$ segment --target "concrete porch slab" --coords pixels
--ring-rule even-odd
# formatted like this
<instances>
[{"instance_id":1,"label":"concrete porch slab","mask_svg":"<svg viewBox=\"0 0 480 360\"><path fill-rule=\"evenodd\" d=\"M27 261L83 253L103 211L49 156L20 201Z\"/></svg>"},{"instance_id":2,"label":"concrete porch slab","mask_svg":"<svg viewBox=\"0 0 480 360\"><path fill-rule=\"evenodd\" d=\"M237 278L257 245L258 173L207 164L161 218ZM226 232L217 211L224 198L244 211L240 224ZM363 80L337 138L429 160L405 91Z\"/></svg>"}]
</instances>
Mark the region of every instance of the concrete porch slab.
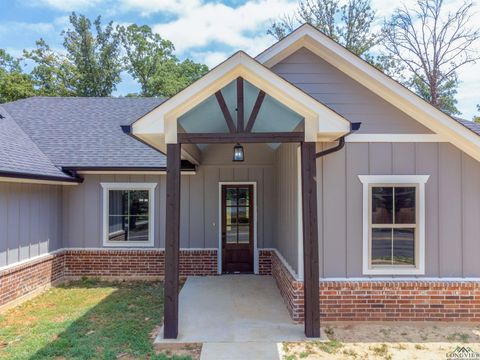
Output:
<instances>
[{"instance_id":1,"label":"concrete porch slab","mask_svg":"<svg viewBox=\"0 0 480 360\"><path fill-rule=\"evenodd\" d=\"M237 342L235 343L205 343L202 348L201 356L201 360L241 360L250 359L273 360L282 360L282 344L274 342Z\"/></svg>"},{"instance_id":2,"label":"concrete porch slab","mask_svg":"<svg viewBox=\"0 0 480 360\"><path fill-rule=\"evenodd\" d=\"M223 276L200 277L189 277L181 290L179 297L179 337L175 340L163 340L163 328L155 342L160 343L200 343L266 342L299 341L306 340L303 325L294 323L290 317L274 280L271 276L247 275L221 275Z\"/></svg>"}]
</instances>

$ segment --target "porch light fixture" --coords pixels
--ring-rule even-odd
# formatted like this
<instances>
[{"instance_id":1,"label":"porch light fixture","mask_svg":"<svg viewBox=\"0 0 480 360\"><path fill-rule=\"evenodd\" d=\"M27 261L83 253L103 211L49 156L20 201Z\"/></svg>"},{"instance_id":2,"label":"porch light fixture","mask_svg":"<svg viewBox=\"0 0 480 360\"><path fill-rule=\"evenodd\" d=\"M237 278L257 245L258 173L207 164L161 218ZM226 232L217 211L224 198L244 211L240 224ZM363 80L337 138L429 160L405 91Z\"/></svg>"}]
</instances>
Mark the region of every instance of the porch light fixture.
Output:
<instances>
[{"instance_id":1,"label":"porch light fixture","mask_svg":"<svg viewBox=\"0 0 480 360\"><path fill-rule=\"evenodd\" d=\"M242 146L238 143L234 146L233 151L233 161L236 162L240 162L244 161L244 151L243 146Z\"/></svg>"}]
</instances>

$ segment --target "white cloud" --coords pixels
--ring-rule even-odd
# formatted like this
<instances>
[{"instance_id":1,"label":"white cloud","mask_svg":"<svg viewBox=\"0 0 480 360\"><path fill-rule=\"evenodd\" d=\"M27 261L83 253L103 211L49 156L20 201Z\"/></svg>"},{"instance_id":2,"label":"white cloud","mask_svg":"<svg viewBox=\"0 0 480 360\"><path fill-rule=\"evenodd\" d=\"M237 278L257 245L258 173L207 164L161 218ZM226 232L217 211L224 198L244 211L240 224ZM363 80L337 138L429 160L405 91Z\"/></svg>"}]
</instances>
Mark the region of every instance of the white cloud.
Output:
<instances>
[{"instance_id":1,"label":"white cloud","mask_svg":"<svg viewBox=\"0 0 480 360\"><path fill-rule=\"evenodd\" d=\"M179 54L191 49L207 46L211 44L219 44L233 49L254 50L263 49L271 40L265 36L252 37L256 32L264 33L266 25L273 19L279 16L292 11L296 6L296 0L263 0L251 1L236 7L232 7L218 2L208 3L197 0L156 0L152 1L146 0L123 0L123 7L138 10L143 15L148 15L160 11L170 13L176 16L175 20L165 23L154 25L153 29L163 37L173 41Z\"/></svg>"},{"instance_id":2,"label":"white cloud","mask_svg":"<svg viewBox=\"0 0 480 360\"><path fill-rule=\"evenodd\" d=\"M227 53L228 52L212 51L205 51L203 52L193 52L189 54L191 58L195 61L204 63L205 64L210 68L212 68L216 66L228 58L231 54Z\"/></svg>"}]
</instances>

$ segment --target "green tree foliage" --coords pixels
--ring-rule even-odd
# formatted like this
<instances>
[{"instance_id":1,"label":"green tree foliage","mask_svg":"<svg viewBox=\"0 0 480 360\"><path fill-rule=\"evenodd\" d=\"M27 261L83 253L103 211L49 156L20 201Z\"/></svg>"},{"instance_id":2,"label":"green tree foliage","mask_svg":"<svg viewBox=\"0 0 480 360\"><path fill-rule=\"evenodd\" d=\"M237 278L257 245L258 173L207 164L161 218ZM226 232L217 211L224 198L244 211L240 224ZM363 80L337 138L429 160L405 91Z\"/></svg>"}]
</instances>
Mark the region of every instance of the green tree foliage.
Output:
<instances>
[{"instance_id":1,"label":"green tree foliage","mask_svg":"<svg viewBox=\"0 0 480 360\"><path fill-rule=\"evenodd\" d=\"M139 26L134 24L127 27L121 26L117 28L125 54L123 59L126 70L141 84L141 96L162 96L167 97L175 94L206 73L208 69L205 65L196 63L188 59L182 62L179 61L173 53L174 49L174 45L169 41L164 39L159 35L154 33L149 26Z\"/></svg>"},{"instance_id":2,"label":"green tree foliage","mask_svg":"<svg viewBox=\"0 0 480 360\"><path fill-rule=\"evenodd\" d=\"M473 117L473 121L478 122L476 123L480 123L480 115L477 115ZM480 104L477 104L477 111L479 111L480 113Z\"/></svg>"},{"instance_id":3,"label":"green tree foliage","mask_svg":"<svg viewBox=\"0 0 480 360\"><path fill-rule=\"evenodd\" d=\"M79 15L72 13L70 17L71 28L63 32L64 40L63 44L67 52L67 58L75 68L76 72L74 87L78 96L110 96L120 81L120 73L122 69L120 54L119 38L115 31L111 21L106 27L102 27L101 22L101 18L99 15L93 22L94 31L92 31L92 22L83 15Z\"/></svg>"},{"instance_id":4,"label":"green tree foliage","mask_svg":"<svg viewBox=\"0 0 480 360\"><path fill-rule=\"evenodd\" d=\"M14 58L4 50L0 48L0 103L12 101L32 96L35 94L33 83L31 77L27 74L23 73L19 60Z\"/></svg>"},{"instance_id":5,"label":"green tree foliage","mask_svg":"<svg viewBox=\"0 0 480 360\"><path fill-rule=\"evenodd\" d=\"M24 57L33 61L35 65L31 73L33 79L36 87L39 94L46 96L72 96L76 95L76 87L78 76L76 68L64 55L59 54L51 49L42 38L36 42L36 49L29 51L24 51Z\"/></svg>"},{"instance_id":6,"label":"green tree foliage","mask_svg":"<svg viewBox=\"0 0 480 360\"><path fill-rule=\"evenodd\" d=\"M298 26L304 23L308 23L315 27L334 40L338 42L357 55L364 57L367 60L373 62L373 58L368 51L380 41L380 34L371 31L371 27L376 15L374 9L372 9L370 0L349 0L342 5L339 0L301 0L297 9L294 14L286 14L280 19L273 22L268 32L279 40L286 36Z\"/></svg>"},{"instance_id":7,"label":"green tree foliage","mask_svg":"<svg viewBox=\"0 0 480 360\"><path fill-rule=\"evenodd\" d=\"M470 29L469 24L472 17L472 2L466 2L457 7L454 12L447 12L443 10L443 0L418 0L416 6L410 9L406 7L397 9L391 19L385 23L385 52L394 58L407 72L397 71L397 73L403 73L407 80L403 82L431 104L441 110L451 115L460 113L456 107L455 93L458 85L457 70L466 64L476 61L479 57L473 46L480 36L480 29Z\"/></svg>"}]
</instances>

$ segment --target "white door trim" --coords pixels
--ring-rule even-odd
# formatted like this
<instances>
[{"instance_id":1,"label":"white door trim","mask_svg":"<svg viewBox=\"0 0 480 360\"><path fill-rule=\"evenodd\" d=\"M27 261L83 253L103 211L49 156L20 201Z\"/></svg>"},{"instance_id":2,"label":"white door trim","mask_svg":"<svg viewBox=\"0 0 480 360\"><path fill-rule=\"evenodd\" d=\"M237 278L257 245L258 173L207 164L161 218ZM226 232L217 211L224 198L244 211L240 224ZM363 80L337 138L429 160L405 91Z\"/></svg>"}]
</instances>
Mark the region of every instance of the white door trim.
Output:
<instances>
[{"instance_id":1,"label":"white door trim","mask_svg":"<svg viewBox=\"0 0 480 360\"><path fill-rule=\"evenodd\" d=\"M254 245L253 249L254 263L254 274L258 274L259 262L257 240L257 181L225 181L223 182L219 182L218 203L218 225L219 223L218 232L218 243L217 270L218 274L222 274L222 226L223 228L222 219L222 185L253 185L254 199L254 209L253 213L254 221Z\"/></svg>"}]
</instances>

